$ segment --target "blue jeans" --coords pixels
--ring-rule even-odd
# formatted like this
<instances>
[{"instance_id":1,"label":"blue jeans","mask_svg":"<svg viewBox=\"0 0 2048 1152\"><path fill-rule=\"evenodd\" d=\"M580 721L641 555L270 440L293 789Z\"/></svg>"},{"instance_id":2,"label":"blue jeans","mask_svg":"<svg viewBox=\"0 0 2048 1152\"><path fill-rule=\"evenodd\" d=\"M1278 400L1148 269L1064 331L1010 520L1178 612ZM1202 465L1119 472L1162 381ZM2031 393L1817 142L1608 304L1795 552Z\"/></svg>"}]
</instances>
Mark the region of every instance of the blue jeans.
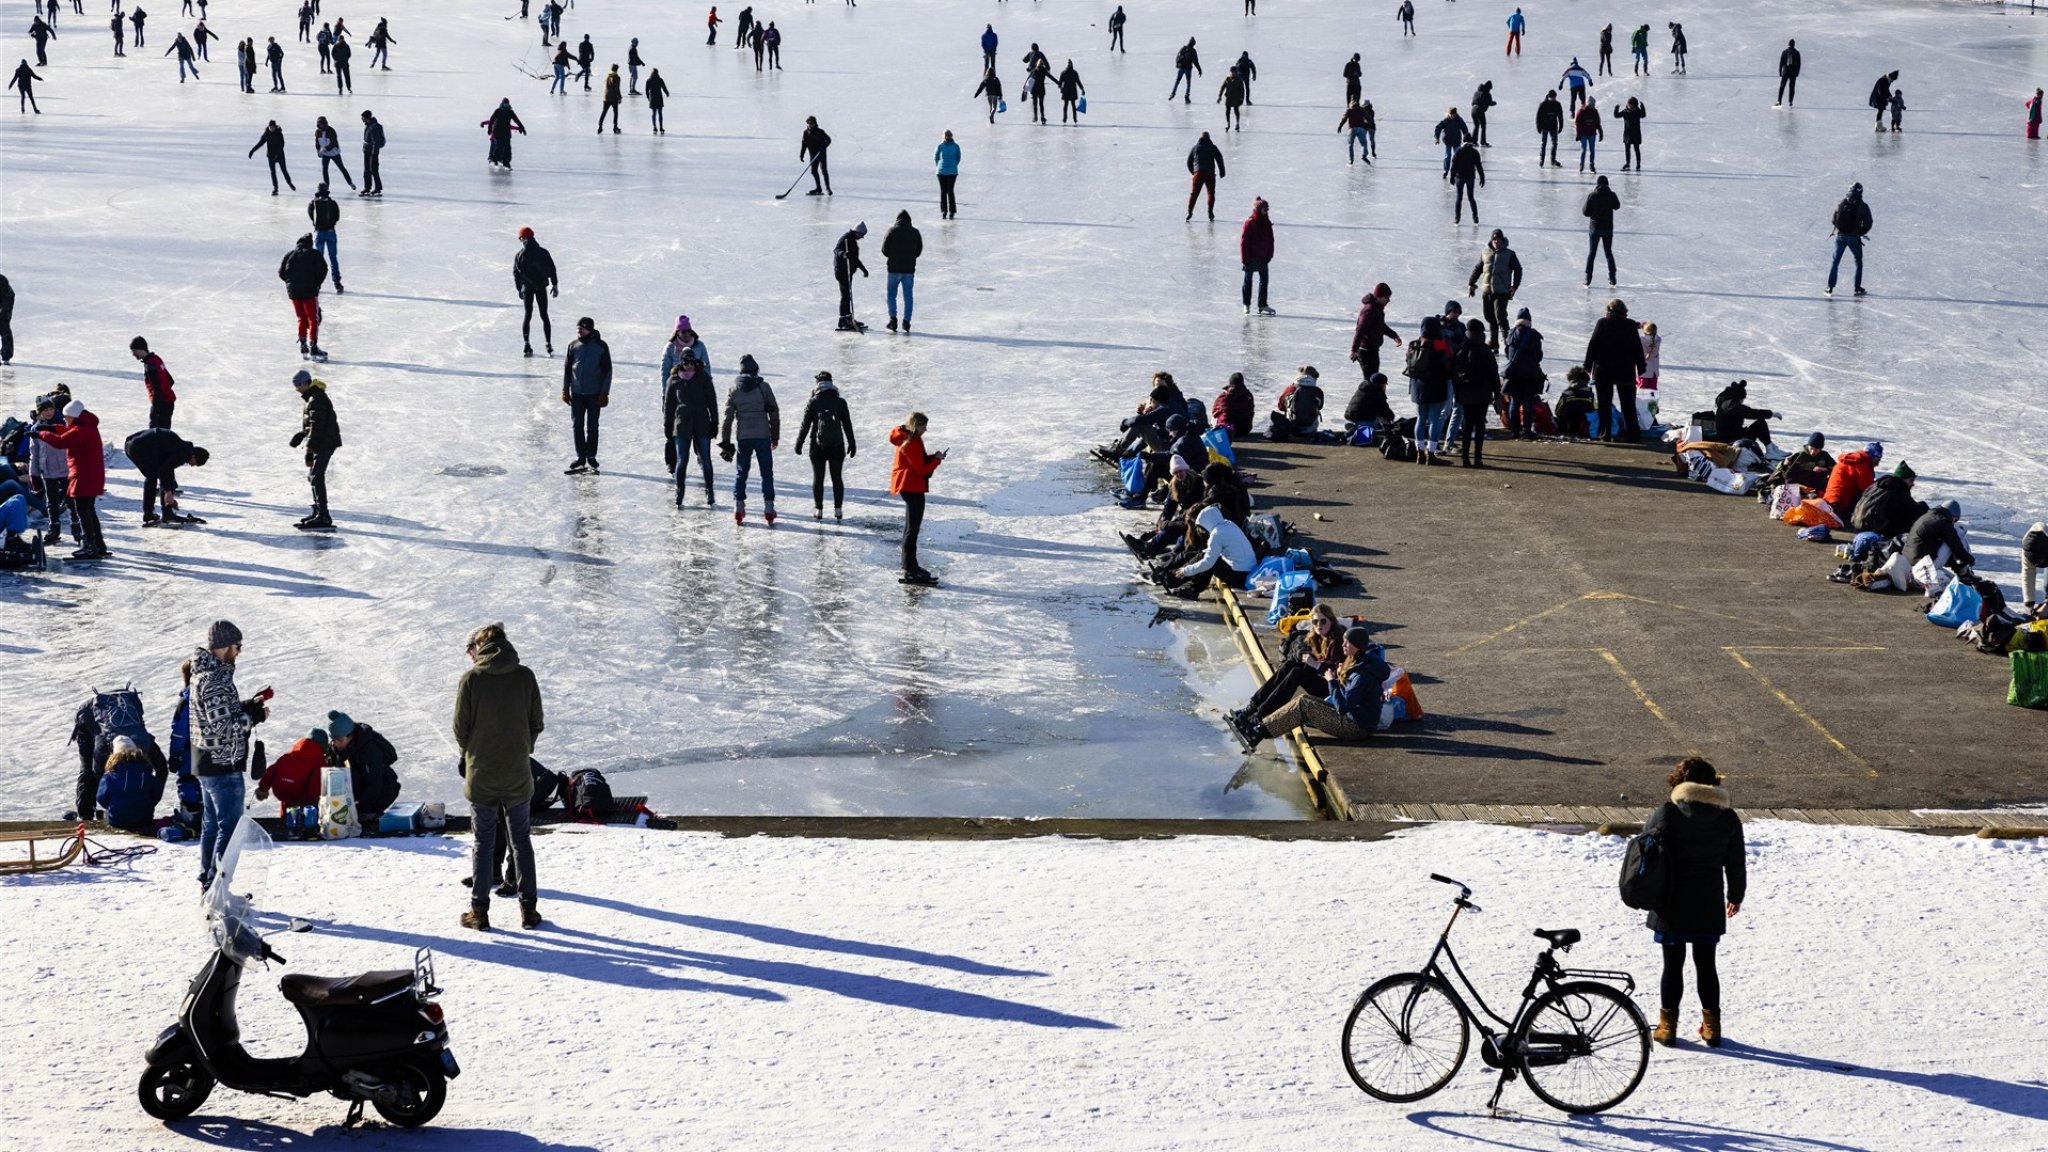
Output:
<instances>
[{"instance_id":1,"label":"blue jeans","mask_svg":"<svg viewBox=\"0 0 2048 1152\"><path fill-rule=\"evenodd\" d=\"M1579 151L1579 166L1583 172L1590 164L1597 172L1597 155L1596 151L1597 137L1589 135L1578 137Z\"/></svg>"},{"instance_id":2,"label":"blue jeans","mask_svg":"<svg viewBox=\"0 0 2048 1152\"><path fill-rule=\"evenodd\" d=\"M1831 290L1836 286L1839 267L1845 251L1853 253L1855 262L1854 275L1854 286L1860 289L1863 269L1863 249L1861 236L1837 235L1833 260L1827 282L1827 287Z\"/></svg>"},{"instance_id":3,"label":"blue jeans","mask_svg":"<svg viewBox=\"0 0 2048 1152\"><path fill-rule=\"evenodd\" d=\"M1355 161L1357 155L1361 150L1367 155L1369 163L1372 141L1367 128L1357 127L1350 130L1349 138L1347 142L1347 155Z\"/></svg>"},{"instance_id":4,"label":"blue jeans","mask_svg":"<svg viewBox=\"0 0 2048 1152\"><path fill-rule=\"evenodd\" d=\"M550 94L557 92L566 92L566 69L564 65L556 64L553 71L553 79L549 90Z\"/></svg>"},{"instance_id":5,"label":"blue jeans","mask_svg":"<svg viewBox=\"0 0 2048 1152\"><path fill-rule=\"evenodd\" d=\"M1191 102L1192 84L1192 69L1186 68L1179 68L1176 72L1173 90L1169 92L1169 101L1181 92L1182 85L1185 81L1187 94L1184 98L1184 103Z\"/></svg>"},{"instance_id":6,"label":"blue jeans","mask_svg":"<svg viewBox=\"0 0 2048 1152\"><path fill-rule=\"evenodd\" d=\"M676 464L674 476L679 498L686 486L692 452L701 466L707 497L712 491L712 472L710 448L711 440L709 434L693 437L675 436Z\"/></svg>"},{"instance_id":7,"label":"blue jeans","mask_svg":"<svg viewBox=\"0 0 2048 1152\"><path fill-rule=\"evenodd\" d=\"M1447 177L1450 172L1453 159L1457 146L1446 142L1444 146L1443 163L1443 172Z\"/></svg>"},{"instance_id":8,"label":"blue jeans","mask_svg":"<svg viewBox=\"0 0 2048 1152\"><path fill-rule=\"evenodd\" d=\"M752 462L758 457L761 475L761 490L766 509L773 510L775 502L772 453L770 441L764 438L747 438L737 440L736 471L734 497L736 503L743 504L746 496L746 486Z\"/></svg>"},{"instance_id":9,"label":"blue jeans","mask_svg":"<svg viewBox=\"0 0 2048 1152\"><path fill-rule=\"evenodd\" d=\"M911 320L914 307L913 291L914 287L914 273L902 273L888 272L887 277L887 297L889 314L892 320L898 315L896 302L899 285L902 291L903 303L902 319L907 323Z\"/></svg>"},{"instance_id":10,"label":"blue jeans","mask_svg":"<svg viewBox=\"0 0 2048 1152\"><path fill-rule=\"evenodd\" d=\"M314 246L326 259L333 282L338 288L341 283L338 256L337 236L335 230L320 230L314 233Z\"/></svg>"},{"instance_id":11,"label":"blue jeans","mask_svg":"<svg viewBox=\"0 0 2048 1152\"><path fill-rule=\"evenodd\" d=\"M0 532L21 535L27 531L29 521L26 495L14 494L0 501Z\"/></svg>"},{"instance_id":12,"label":"blue jeans","mask_svg":"<svg viewBox=\"0 0 2048 1152\"><path fill-rule=\"evenodd\" d=\"M181 55L178 60L180 83L185 82L185 75L189 67L193 79L199 78L199 74L196 64Z\"/></svg>"},{"instance_id":13,"label":"blue jeans","mask_svg":"<svg viewBox=\"0 0 2048 1152\"><path fill-rule=\"evenodd\" d=\"M1511 436L1517 437L1534 432L1535 399L1531 397L1527 398L1508 394L1508 429Z\"/></svg>"},{"instance_id":14,"label":"blue jeans","mask_svg":"<svg viewBox=\"0 0 2048 1152\"><path fill-rule=\"evenodd\" d=\"M1448 398L1435 404L1418 403L1418 415L1415 434L1418 450L1427 451L1438 451L1448 446L1446 430L1454 406Z\"/></svg>"},{"instance_id":15,"label":"blue jeans","mask_svg":"<svg viewBox=\"0 0 2048 1152\"><path fill-rule=\"evenodd\" d=\"M214 877L219 858L226 847L245 808L245 778L238 766L225 774L198 777L202 795L202 819L200 837L200 879L203 886L210 884Z\"/></svg>"}]
</instances>

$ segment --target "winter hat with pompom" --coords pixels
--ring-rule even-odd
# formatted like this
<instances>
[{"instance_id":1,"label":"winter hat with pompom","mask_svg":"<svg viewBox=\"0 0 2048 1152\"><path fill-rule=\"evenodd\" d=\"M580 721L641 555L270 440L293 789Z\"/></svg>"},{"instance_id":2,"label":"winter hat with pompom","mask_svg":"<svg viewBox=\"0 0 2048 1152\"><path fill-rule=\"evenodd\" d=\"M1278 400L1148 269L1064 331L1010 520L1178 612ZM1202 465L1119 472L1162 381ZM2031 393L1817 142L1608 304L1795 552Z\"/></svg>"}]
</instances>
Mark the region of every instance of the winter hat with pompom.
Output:
<instances>
[{"instance_id":1,"label":"winter hat with pompom","mask_svg":"<svg viewBox=\"0 0 2048 1152\"><path fill-rule=\"evenodd\" d=\"M332 710L327 714L328 726L328 731L331 736L339 738L347 738L354 730L357 724L346 714L337 710Z\"/></svg>"}]
</instances>

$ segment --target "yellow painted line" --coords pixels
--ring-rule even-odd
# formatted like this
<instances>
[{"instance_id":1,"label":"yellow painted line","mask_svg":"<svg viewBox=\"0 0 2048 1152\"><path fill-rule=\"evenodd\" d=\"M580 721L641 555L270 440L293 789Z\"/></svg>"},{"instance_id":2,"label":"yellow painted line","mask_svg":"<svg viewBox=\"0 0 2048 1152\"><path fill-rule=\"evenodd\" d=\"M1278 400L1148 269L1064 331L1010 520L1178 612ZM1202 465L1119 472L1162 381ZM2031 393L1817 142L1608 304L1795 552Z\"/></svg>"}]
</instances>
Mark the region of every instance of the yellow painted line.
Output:
<instances>
[{"instance_id":1,"label":"yellow painted line","mask_svg":"<svg viewBox=\"0 0 2048 1152\"><path fill-rule=\"evenodd\" d=\"M1493 633L1446 653L1446 657L1455 657L1506 636L1530 624L1591 599L1612 598L1618 594L1593 592L1582 595L1521 619Z\"/></svg>"},{"instance_id":2,"label":"yellow painted line","mask_svg":"<svg viewBox=\"0 0 2048 1152\"><path fill-rule=\"evenodd\" d=\"M1875 778L1879 775L1868 763L1850 749L1815 718L1788 695L1773 684L1769 678L1744 657L1741 651L1731 645L1722 649L1797 716L1803 720L1843 755L1863 769L1869 777Z\"/></svg>"},{"instance_id":3,"label":"yellow painted line","mask_svg":"<svg viewBox=\"0 0 2048 1152\"><path fill-rule=\"evenodd\" d=\"M1603 659L1621 678L1632 692L1653 716L1667 725L1672 723L1664 711L1647 693L1636 678L1631 674L1610 650L1603 648L1598 650Z\"/></svg>"}]
</instances>

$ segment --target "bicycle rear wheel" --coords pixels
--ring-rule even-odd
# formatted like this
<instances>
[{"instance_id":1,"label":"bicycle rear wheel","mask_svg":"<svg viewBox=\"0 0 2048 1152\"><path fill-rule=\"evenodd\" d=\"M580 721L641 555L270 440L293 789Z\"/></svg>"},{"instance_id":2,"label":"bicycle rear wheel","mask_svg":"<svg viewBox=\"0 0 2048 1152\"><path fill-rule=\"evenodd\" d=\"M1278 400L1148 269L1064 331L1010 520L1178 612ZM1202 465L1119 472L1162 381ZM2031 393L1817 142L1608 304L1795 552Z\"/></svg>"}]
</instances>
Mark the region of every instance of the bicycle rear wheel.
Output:
<instances>
[{"instance_id":1,"label":"bicycle rear wheel","mask_svg":"<svg viewBox=\"0 0 2048 1152\"><path fill-rule=\"evenodd\" d=\"M1521 1070L1534 1094L1552 1107L1574 1114L1598 1113L1621 1103L1634 1091L1645 1073L1650 1048L1649 1027L1633 1000L1609 985L1591 982L1575 982L1554 987L1539 998L1529 1013L1519 1059Z\"/></svg>"},{"instance_id":2,"label":"bicycle rear wheel","mask_svg":"<svg viewBox=\"0 0 2048 1152\"><path fill-rule=\"evenodd\" d=\"M1417 972L1384 977L1362 993L1346 1020L1342 1035L1342 1052L1346 1070L1359 1088L1380 1100L1401 1103L1417 1101L1440 1090L1460 1068L1469 1044L1469 1024L1448 989L1439 980Z\"/></svg>"}]
</instances>

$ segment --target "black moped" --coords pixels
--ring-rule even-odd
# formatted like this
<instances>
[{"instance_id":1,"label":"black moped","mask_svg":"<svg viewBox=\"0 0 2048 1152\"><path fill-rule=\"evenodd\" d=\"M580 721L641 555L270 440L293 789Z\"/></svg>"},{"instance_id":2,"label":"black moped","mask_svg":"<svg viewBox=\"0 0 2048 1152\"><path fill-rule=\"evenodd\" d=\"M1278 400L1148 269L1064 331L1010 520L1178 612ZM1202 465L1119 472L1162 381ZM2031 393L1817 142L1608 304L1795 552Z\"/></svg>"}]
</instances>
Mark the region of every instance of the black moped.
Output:
<instances>
[{"instance_id":1,"label":"black moped","mask_svg":"<svg viewBox=\"0 0 2048 1152\"><path fill-rule=\"evenodd\" d=\"M238 866L246 877L252 861L273 847L255 820L242 820L206 898L208 919L216 947L213 955L189 985L177 1022L163 1031L149 1047L137 1094L147 1114L166 1121L187 1117L203 1104L217 1083L238 1091L291 1099L326 1091L351 1104L343 1126L354 1126L367 1102L390 1123L409 1128L430 1122L446 1101L446 1081L459 1075L434 982L431 949L418 949L411 970L385 970L334 979L297 974L283 976L279 990L297 1009L306 1027L306 1049L296 1057L267 1059L250 1056L241 1043L234 1002L246 967L251 960L284 962L256 927L259 916L249 896L233 894ZM311 924L293 919L289 931L309 931Z\"/></svg>"}]
</instances>

